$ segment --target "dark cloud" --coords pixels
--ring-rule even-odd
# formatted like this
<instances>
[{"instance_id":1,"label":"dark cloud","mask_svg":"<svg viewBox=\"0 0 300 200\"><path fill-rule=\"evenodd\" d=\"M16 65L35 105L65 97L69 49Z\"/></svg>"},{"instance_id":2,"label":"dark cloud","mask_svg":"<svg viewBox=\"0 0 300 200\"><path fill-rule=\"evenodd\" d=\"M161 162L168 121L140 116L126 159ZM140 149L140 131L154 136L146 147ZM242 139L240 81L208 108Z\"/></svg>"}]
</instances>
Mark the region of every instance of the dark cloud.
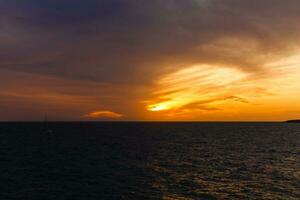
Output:
<instances>
[{"instance_id":1,"label":"dark cloud","mask_svg":"<svg viewBox=\"0 0 300 200\"><path fill-rule=\"evenodd\" d=\"M103 1L91 0L87 1L49 0L38 0L24 1L9 0L0 2L1 12L1 43L6 44L1 47L1 60L0 67L10 69L36 73L42 73L74 79L88 79L106 82L129 82L150 81L162 66L175 66L191 63L220 63L239 66L251 70L261 66L270 57L279 57L293 49L299 29L297 25L300 15L298 11L300 7L299 1L292 0L287 3L281 0L249 1L230 0L226 1L217 0L205 1L194 0L180 1L173 0L161 1L131 1L115 0ZM148 76L140 80L140 76L146 72ZM126 74L131 76L122 76Z\"/></svg>"}]
</instances>

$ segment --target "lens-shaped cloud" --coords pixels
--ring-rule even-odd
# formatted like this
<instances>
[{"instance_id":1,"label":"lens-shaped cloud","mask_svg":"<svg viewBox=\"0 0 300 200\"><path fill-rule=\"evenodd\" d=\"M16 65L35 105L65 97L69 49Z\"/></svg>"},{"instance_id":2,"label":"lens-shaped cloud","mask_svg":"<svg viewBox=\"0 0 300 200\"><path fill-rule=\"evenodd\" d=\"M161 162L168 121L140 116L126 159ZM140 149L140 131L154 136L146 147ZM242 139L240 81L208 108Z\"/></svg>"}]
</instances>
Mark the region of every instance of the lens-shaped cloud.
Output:
<instances>
[{"instance_id":1,"label":"lens-shaped cloud","mask_svg":"<svg viewBox=\"0 0 300 200\"><path fill-rule=\"evenodd\" d=\"M83 116L84 118L91 119L106 119L104 118L113 119L119 119L123 117L125 115L123 115L119 113L114 112L112 111L103 110L99 111L94 111L87 114Z\"/></svg>"}]
</instances>

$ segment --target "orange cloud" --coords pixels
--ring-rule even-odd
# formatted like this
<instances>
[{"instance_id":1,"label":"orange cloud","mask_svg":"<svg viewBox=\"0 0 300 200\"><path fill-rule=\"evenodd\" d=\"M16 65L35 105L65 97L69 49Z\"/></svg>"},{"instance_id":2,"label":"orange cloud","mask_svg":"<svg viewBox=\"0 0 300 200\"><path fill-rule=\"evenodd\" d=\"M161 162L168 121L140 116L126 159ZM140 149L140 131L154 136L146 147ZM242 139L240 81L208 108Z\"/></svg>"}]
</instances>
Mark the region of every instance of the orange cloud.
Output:
<instances>
[{"instance_id":1,"label":"orange cloud","mask_svg":"<svg viewBox=\"0 0 300 200\"><path fill-rule=\"evenodd\" d=\"M122 114L110 111L105 110L103 111L97 111L91 112L83 116L84 118L93 119L99 119L104 118L117 119L121 118L125 115Z\"/></svg>"},{"instance_id":2,"label":"orange cloud","mask_svg":"<svg viewBox=\"0 0 300 200\"><path fill-rule=\"evenodd\" d=\"M237 100L241 101L241 99L234 96L235 95L232 91L234 86L245 79L250 75L234 68L224 67L220 67L205 65L198 65L196 66L187 67L178 71L164 76L158 82L158 88L154 95L159 98L154 99L153 103L148 106L148 110L155 111L172 110L196 104L205 104L213 102L217 100Z\"/></svg>"},{"instance_id":3,"label":"orange cloud","mask_svg":"<svg viewBox=\"0 0 300 200\"><path fill-rule=\"evenodd\" d=\"M297 104L291 102L296 102L300 97L294 92L299 90L299 65L296 61L300 59L298 55L287 58L280 62L276 61L265 66L266 70L256 71L247 71L236 68L232 66L201 65L187 66L170 73L164 74L157 78L156 87L153 88L152 98L146 102L146 108L149 112L149 115L154 118L169 120L217 120L221 119L232 120L248 120L251 118L255 120L270 119L271 111L289 109L294 109ZM280 114L276 114L278 119L282 119Z\"/></svg>"}]
</instances>

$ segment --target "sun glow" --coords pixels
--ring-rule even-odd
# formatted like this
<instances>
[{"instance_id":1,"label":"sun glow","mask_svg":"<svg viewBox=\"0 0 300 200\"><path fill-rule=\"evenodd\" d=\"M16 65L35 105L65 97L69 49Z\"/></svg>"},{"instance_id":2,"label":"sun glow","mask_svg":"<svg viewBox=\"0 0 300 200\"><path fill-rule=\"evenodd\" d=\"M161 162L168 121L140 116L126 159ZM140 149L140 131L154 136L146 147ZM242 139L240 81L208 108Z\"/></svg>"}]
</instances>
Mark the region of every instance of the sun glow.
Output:
<instances>
[{"instance_id":1,"label":"sun glow","mask_svg":"<svg viewBox=\"0 0 300 200\"><path fill-rule=\"evenodd\" d=\"M156 105L152 105L148 106L148 110L153 111L158 111L167 110L168 108L166 105L162 104L158 104Z\"/></svg>"},{"instance_id":2,"label":"sun glow","mask_svg":"<svg viewBox=\"0 0 300 200\"><path fill-rule=\"evenodd\" d=\"M147 108L150 111L162 111L178 109L183 107L196 101L210 101L210 99L214 99L218 97L223 89L226 94L227 89L225 88L231 87L236 81L240 81L247 76L247 74L233 68L218 68L213 66L205 65L200 65L196 66L189 67L167 75L162 77L158 82L159 89L153 93L156 97ZM226 96L225 94L222 96Z\"/></svg>"},{"instance_id":3,"label":"sun glow","mask_svg":"<svg viewBox=\"0 0 300 200\"><path fill-rule=\"evenodd\" d=\"M208 120L229 119L251 120L251 118L264 120L260 116L271 119L276 110L278 116L284 116L286 112L291 113L291 110L295 110L300 109L293 104L289 111L284 110L281 105L286 105L287 96L290 96L289 101L293 102L299 100L299 95L294 92L300 90L299 79L300 70L298 62L299 56L297 55L278 62L265 64L265 70L244 71L240 68L224 66L226 67L207 65L197 65L183 68L171 73L164 75L158 79L152 95L152 99L147 101L147 110L155 116L169 120L196 120L203 119Z\"/></svg>"}]
</instances>

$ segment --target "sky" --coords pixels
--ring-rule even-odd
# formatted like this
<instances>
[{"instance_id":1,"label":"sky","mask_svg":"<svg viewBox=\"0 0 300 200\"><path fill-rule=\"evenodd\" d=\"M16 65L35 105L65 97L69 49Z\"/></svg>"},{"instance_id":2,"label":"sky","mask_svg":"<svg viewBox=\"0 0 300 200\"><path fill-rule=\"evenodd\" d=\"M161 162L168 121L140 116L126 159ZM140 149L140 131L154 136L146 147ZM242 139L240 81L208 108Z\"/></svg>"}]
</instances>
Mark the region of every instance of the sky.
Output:
<instances>
[{"instance_id":1,"label":"sky","mask_svg":"<svg viewBox=\"0 0 300 200\"><path fill-rule=\"evenodd\" d=\"M48 119L57 121L90 120L123 120L218 121L279 121L300 118L300 0L294 0L177 0L25 0L0 0L0 121L29 121L44 120L46 114Z\"/></svg>"}]
</instances>

